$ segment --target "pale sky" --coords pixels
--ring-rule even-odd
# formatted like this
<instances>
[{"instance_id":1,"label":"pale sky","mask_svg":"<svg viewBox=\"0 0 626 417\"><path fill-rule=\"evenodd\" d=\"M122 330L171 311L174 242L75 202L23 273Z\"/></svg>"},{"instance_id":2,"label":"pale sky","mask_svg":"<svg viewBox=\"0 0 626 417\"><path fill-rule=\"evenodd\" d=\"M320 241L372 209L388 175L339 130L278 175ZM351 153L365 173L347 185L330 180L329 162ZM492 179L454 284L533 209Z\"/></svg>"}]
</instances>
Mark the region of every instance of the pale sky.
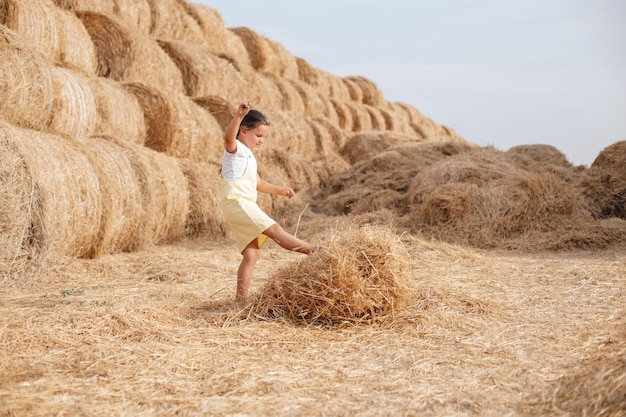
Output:
<instances>
[{"instance_id":1,"label":"pale sky","mask_svg":"<svg viewBox=\"0 0 626 417\"><path fill-rule=\"evenodd\" d=\"M520 144L547 144L555 146L575 165L590 165L601 150L613 143L626 139L626 0L314 0L302 2L282 0L188 0L217 9L228 27L245 26L281 44L293 55L304 59L313 66L337 76L362 75L376 83L387 100L409 103L436 122L450 127L467 140L478 145L491 145L503 151Z\"/></svg>"}]
</instances>

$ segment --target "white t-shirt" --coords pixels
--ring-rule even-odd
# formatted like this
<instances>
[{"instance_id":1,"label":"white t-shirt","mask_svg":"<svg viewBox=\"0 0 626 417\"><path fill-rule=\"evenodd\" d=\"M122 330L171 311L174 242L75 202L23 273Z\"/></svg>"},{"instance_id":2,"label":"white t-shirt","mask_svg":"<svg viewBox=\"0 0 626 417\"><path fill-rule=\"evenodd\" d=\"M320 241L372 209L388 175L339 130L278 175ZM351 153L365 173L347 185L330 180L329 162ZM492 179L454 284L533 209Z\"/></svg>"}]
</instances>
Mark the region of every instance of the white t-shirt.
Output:
<instances>
[{"instance_id":1,"label":"white t-shirt","mask_svg":"<svg viewBox=\"0 0 626 417\"><path fill-rule=\"evenodd\" d=\"M223 179L227 181L234 181L239 179L244 175L248 162L248 158L254 158L252 151L242 142L236 139L237 149L235 153L230 153L224 149L222 160L222 167L221 174Z\"/></svg>"}]
</instances>

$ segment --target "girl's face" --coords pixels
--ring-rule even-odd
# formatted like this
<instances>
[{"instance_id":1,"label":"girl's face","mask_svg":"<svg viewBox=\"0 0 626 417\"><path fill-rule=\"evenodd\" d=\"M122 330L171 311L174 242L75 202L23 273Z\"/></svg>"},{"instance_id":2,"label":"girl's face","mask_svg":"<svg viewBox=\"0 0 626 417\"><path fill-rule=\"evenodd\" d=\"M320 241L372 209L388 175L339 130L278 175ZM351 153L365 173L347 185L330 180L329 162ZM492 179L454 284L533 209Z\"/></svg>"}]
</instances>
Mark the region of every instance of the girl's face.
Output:
<instances>
[{"instance_id":1,"label":"girl's face","mask_svg":"<svg viewBox=\"0 0 626 417\"><path fill-rule=\"evenodd\" d=\"M259 124L259 125L252 129L241 128L238 136L239 140L245 144L253 151L258 150L263 143L264 139L267 134L269 130L269 126L263 124Z\"/></svg>"}]
</instances>

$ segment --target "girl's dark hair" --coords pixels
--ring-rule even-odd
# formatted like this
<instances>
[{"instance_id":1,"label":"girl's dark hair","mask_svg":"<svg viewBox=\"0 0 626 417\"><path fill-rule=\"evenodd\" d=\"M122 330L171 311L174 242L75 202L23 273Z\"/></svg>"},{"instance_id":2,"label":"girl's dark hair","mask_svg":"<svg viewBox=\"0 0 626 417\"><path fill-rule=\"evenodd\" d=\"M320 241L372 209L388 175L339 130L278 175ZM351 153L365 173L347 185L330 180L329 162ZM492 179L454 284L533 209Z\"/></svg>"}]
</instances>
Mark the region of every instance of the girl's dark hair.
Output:
<instances>
[{"instance_id":1,"label":"girl's dark hair","mask_svg":"<svg viewBox=\"0 0 626 417\"><path fill-rule=\"evenodd\" d=\"M264 125L270 126L271 122L264 114L257 110L251 109L244 117L240 125L240 129L242 128L249 129L253 129L259 125L263 124Z\"/></svg>"}]
</instances>

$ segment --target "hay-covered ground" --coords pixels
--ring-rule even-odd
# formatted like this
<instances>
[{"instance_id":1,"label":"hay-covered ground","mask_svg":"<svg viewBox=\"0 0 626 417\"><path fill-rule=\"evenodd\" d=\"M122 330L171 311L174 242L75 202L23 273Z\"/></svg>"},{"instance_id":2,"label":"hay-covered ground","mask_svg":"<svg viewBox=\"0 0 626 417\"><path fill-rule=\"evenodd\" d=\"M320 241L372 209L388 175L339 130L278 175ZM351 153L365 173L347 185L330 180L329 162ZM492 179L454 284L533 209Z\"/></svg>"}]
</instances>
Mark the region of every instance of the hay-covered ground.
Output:
<instances>
[{"instance_id":1,"label":"hay-covered ground","mask_svg":"<svg viewBox=\"0 0 626 417\"><path fill-rule=\"evenodd\" d=\"M281 416L338 415L419 415L423 416L586 415L623 416L626 343L626 263L622 252L595 252L530 255L476 250L404 236L403 241L410 258L411 305L384 323L337 326L299 325L289 321L266 321L240 313L247 307L234 305L235 274L240 258L231 242L190 241L128 254L108 255L96 260L58 259L43 271L3 276L0 288L0 416L112 416L276 415ZM303 258L270 244L263 250L252 288L258 292L274 271ZM579 387L575 394L566 395L572 386Z\"/></svg>"}]
</instances>

